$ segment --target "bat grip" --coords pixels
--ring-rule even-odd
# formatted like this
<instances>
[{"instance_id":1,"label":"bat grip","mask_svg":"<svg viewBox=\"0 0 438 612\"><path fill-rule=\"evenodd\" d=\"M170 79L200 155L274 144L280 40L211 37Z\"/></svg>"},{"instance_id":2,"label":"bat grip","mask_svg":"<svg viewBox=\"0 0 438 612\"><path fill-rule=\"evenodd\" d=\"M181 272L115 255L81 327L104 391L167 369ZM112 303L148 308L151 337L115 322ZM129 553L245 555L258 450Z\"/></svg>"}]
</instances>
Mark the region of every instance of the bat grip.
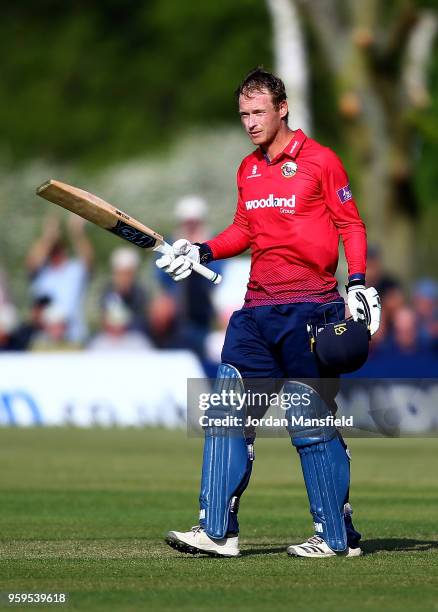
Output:
<instances>
[{"instance_id":1,"label":"bat grip","mask_svg":"<svg viewBox=\"0 0 438 612\"><path fill-rule=\"evenodd\" d=\"M192 265L192 269L197 273L205 278L215 284L219 284L222 280L222 276L202 264L189 260ZM153 249L164 254L173 254L173 249L167 242L163 242L162 244Z\"/></svg>"},{"instance_id":2,"label":"bat grip","mask_svg":"<svg viewBox=\"0 0 438 612\"><path fill-rule=\"evenodd\" d=\"M205 266L197 262L193 262L192 267L194 271L209 280L215 284L219 284L222 280L222 276L218 273L217 273Z\"/></svg>"}]
</instances>

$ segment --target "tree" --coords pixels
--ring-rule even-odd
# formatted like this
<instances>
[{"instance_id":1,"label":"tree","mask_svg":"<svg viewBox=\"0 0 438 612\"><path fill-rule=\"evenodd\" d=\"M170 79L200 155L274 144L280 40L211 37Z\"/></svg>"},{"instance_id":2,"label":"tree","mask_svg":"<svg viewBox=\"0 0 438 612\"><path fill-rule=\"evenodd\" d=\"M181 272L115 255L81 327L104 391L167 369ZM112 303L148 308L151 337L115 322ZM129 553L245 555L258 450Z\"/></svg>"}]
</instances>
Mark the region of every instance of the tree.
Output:
<instances>
[{"instance_id":1,"label":"tree","mask_svg":"<svg viewBox=\"0 0 438 612\"><path fill-rule=\"evenodd\" d=\"M284 82L288 93L291 118L289 120L291 127L299 127L309 134L311 130L311 116L308 91L308 61L303 34L296 5L293 0L266 0L272 23L273 37L273 52L276 72Z\"/></svg>"},{"instance_id":2,"label":"tree","mask_svg":"<svg viewBox=\"0 0 438 612\"><path fill-rule=\"evenodd\" d=\"M418 142L418 130L417 113L428 107L431 98L428 89L428 70L438 23L436 12L422 3L405 0L381 3L376 0L301 0L299 4L318 42L321 60L330 72L335 91L338 111L342 118L343 135L351 153L351 162L356 169L355 195L365 213L370 241L380 246L386 260L391 262L393 270L409 280L414 273L416 227L419 216L419 207L414 182L413 160Z\"/></svg>"}]
</instances>

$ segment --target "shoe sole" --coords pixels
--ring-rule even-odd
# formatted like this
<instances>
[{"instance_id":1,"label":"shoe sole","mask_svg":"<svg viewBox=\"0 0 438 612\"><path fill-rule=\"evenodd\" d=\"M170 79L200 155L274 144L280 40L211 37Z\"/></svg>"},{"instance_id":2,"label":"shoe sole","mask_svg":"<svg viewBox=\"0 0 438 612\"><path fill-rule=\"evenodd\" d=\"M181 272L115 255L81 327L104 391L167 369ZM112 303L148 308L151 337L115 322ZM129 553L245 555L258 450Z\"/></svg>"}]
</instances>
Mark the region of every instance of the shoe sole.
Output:
<instances>
[{"instance_id":1,"label":"shoe sole","mask_svg":"<svg viewBox=\"0 0 438 612\"><path fill-rule=\"evenodd\" d=\"M222 558L236 558L240 556L240 552L238 555L232 555L222 554L214 551L210 551L198 548L188 544L179 539L168 536L165 539L166 544L179 552L194 555L203 554L207 555L211 557Z\"/></svg>"},{"instance_id":2,"label":"shoe sole","mask_svg":"<svg viewBox=\"0 0 438 612\"><path fill-rule=\"evenodd\" d=\"M363 554L362 550L359 548L357 549L350 549L348 554L336 554L332 555L320 554L304 555L287 551L287 555L291 557L298 558L326 558L343 557L350 558L362 556Z\"/></svg>"}]
</instances>

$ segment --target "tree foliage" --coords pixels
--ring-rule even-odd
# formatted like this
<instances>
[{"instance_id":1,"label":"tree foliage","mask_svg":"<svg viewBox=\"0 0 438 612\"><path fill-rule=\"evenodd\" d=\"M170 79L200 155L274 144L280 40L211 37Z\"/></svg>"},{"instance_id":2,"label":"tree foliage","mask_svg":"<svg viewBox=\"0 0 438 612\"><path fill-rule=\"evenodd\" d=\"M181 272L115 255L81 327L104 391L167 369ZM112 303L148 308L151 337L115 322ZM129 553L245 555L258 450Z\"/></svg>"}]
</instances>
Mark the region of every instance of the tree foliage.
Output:
<instances>
[{"instance_id":1,"label":"tree foliage","mask_svg":"<svg viewBox=\"0 0 438 612\"><path fill-rule=\"evenodd\" d=\"M62 2L55 0L40 0L26 3L9 4L2 12L0 27L0 51L2 59L2 77L0 83L0 152L11 161L40 157L85 163L102 164L162 147L190 126L230 120L235 114L232 91L245 73L257 63L269 65L271 56L270 28L264 4L258 0L222 0L218 2L167 0L114 0Z\"/></svg>"}]
</instances>

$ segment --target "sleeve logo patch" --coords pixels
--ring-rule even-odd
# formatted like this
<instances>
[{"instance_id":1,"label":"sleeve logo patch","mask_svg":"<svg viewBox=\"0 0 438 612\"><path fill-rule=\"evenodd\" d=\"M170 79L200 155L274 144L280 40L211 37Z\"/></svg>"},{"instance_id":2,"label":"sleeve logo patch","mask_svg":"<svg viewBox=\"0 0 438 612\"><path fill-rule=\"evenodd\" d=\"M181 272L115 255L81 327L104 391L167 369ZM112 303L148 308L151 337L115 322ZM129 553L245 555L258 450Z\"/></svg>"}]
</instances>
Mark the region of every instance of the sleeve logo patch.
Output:
<instances>
[{"instance_id":1,"label":"sleeve logo patch","mask_svg":"<svg viewBox=\"0 0 438 612\"><path fill-rule=\"evenodd\" d=\"M350 185L349 184L337 190L337 194L340 201L343 204L352 199L352 193Z\"/></svg>"}]
</instances>

